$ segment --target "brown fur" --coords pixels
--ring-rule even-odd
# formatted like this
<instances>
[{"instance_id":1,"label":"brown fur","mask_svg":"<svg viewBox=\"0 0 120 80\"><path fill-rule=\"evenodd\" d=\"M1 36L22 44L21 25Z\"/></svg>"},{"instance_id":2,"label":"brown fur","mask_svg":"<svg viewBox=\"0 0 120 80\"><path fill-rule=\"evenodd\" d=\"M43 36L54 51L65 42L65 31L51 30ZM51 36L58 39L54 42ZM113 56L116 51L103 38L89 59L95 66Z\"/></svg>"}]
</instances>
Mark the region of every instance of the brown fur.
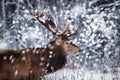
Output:
<instances>
[{"instance_id":1,"label":"brown fur","mask_svg":"<svg viewBox=\"0 0 120 80\"><path fill-rule=\"evenodd\" d=\"M60 46L55 45L55 44L54 40L53 42L49 43L50 44L43 48L29 48L18 50L1 49L0 52L0 80L38 80L42 79L43 76L49 73L55 72L56 70L60 69L65 65L66 61L66 55L63 48ZM50 45L52 46L49 46ZM54 48L51 48L52 47Z\"/></svg>"},{"instance_id":2,"label":"brown fur","mask_svg":"<svg viewBox=\"0 0 120 80\"><path fill-rule=\"evenodd\" d=\"M42 13L36 17L36 16L31 14L29 15L33 18L32 19L36 20L49 30L52 34L57 36L58 37L54 40L56 41L50 42L47 46L40 48L29 48L18 50L0 49L0 80L41 80L43 76L49 73L55 72L56 71L64 66L66 62L66 55L71 54L72 54L76 53L80 51L79 47L78 47L74 44L71 43L67 37L69 37L75 34L77 32L75 31L74 33L68 32L68 29L69 25L67 25L65 31L62 33L60 33L57 26L51 18L49 14L50 13ZM50 24L51 25L56 28L54 32L50 27ZM43 16L46 16L48 19L44 19ZM44 21L45 20L45 22L41 21L41 19L42 17Z\"/></svg>"}]
</instances>

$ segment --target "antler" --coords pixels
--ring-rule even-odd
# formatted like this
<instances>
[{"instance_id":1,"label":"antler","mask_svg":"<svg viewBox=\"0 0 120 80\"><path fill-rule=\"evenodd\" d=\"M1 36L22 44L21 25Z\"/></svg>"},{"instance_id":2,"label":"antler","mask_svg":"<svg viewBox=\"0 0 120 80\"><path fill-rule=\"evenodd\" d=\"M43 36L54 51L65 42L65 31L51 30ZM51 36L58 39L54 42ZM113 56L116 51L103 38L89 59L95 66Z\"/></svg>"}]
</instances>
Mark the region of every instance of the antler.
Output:
<instances>
[{"instance_id":1,"label":"antler","mask_svg":"<svg viewBox=\"0 0 120 80\"><path fill-rule=\"evenodd\" d=\"M37 21L46 27L50 32L52 32L52 34L57 35L58 32L58 26L54 23L53 20L50 19L51 16L49 12L46 13L45 12L42 12L37 15L36 15L36 13L34 12L33 13L28 13L28 16ZM55 28L55 30L51 29L51 27ZM52 26L50 27L50 26Z\"/></svg>"},{"instance_id":2,"label":"antler","mask_svg":"<svg viewBox=\"0 0 120 80\"><path fill-rule=\"evenodd\" d=\"M66 28L64 32L60 33L58 28L58 24L57 26L51 18L51 16L49 12L42 12L36 15L36 13L34 12L32 13L27 14L30 15L28 16L42 24L43 25L51 32L52 32L52 34L59 36L69 37L75 34L76 34L76 33L78 29L75 30L75 28L73 32L68 32L69 26L69 24L66 25ZM50 28L55 28L55 30L54 30Z\"/></svg>"},{"instance_id":3,"label":"antler","mask_svg":"<svg viewBox=\"0 0 120 80\"><path fill-rule=\"evenodd\" d=\"M65 31L60 35L64 35L68 37L69 37L76 34L78 30L78 26L77 29L75 25L73 31L69 32L71 31L68 31L69 27L69 22L66 26L66 27ZM75 28L76 28L76 29L75 30Z\"/></svg>"}]
</instances>

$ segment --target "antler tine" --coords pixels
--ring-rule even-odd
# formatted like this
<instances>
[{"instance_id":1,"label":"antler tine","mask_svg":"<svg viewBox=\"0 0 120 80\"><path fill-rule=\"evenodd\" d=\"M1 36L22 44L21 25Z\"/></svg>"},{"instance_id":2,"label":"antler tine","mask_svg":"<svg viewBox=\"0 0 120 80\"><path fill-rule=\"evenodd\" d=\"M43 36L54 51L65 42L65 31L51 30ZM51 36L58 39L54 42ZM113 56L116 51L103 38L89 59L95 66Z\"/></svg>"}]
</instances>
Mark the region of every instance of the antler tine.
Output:
<instances>
[{"instance_id":1,"label":"antler tine","mask_svg":"<svg viewBox=\"0 0 120 80\"><path fill-rule=\"evenodd\" d=\"M26 13L28 14L26 15L32 19L33 19L37 21L37 19L35 15L30 13Z\"/></svg>"},{"instance_id":2,"label":"antler tine","mask_svg":"<svg viewBox=\"0 0 120 80\"><path fill-rule=\"evenodd\" d=\"M56 24L56 32L60 33L59 30L58 26L59 24L58 19L56 22L57 26Z\"/></svg>"},{"instance_id":3,"label":"antler tine","mask_svg":"<svg viewBox=\"0 0 120 80\"><path fill-rule=\"evenodd\" d=\"M74 26L74 28L72 32L68 32L66 35L67 35L67 37L69 37L76 34L78 32L78 26ZM76 27L77 27L77 28ZM76 29L75 28L76 28Z\"/></svg>"},{"instance_id":4,"label":"antler tine","mask_svg":"<svg viewBox=\"0 0 120 80\"><path fill-rule=\"evenodd\" d=\"M60 35L66 35L68 32L69 27L69 23L67 25L66 23L66 28L65 31Z\"/></svg>"},{"instance_id":5,"label":"antler tine","mask_svg":"<svg viewBox=\"0 0 120 80\"><path fill-rule=\"evenodd\" d=\"M42 24L43 25L51 32L53 33L51 34L57 35L58 31L58 25L57 27L53 20L52 21L50 16L51 16L48 11L47 13L43 12L41 12L43 13L40 13L37 17L36 14L28 14L29 16L30 17L35 20ZM53 26L55 29L56 30L51 29ZM51 26L51 27L50 28L50 26Z\"/></svg>"}]
</instances>

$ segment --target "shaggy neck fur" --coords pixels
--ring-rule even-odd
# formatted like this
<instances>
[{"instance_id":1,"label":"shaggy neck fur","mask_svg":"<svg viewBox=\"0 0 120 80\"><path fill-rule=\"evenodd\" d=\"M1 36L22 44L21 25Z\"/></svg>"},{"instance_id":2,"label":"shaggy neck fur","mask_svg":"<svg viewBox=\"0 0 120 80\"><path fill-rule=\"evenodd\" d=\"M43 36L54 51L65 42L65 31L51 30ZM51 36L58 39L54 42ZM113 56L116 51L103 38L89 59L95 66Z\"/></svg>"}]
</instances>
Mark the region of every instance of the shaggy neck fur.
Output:
<instances>
[{"instance_id":1,"label":"shaggy neck fur","mask_svg":"<svg viewBox=\"0 0 120 80\"><path fill-rule=\"evenodd\" d=\"M51 47L48 47L48 51L51 51L51 48L53 44L54 46L52 50L53 53L51 58L49 58L48 62L49 66L47 66L47 73L50 73L62 68L65 64L66 62L66 56L62 47L60 46L55 45L55 44L56 43L52 42L50 43Z\"/></svg>"}]
</instances>

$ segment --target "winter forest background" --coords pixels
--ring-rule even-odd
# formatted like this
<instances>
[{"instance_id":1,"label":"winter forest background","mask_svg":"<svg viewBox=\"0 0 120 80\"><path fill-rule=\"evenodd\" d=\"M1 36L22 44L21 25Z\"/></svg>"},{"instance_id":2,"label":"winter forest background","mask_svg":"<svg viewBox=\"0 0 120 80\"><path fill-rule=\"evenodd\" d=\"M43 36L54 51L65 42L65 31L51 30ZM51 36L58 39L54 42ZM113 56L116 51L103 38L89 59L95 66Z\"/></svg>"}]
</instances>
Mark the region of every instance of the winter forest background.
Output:
<instances>
[{"instance_id":1,"label":"winter forest background","mask_svg":"<svg viewBox=\"0 0 120 80\"><path fill-rule=\"evenodd\" d=\"M40 11L50 11L54 19L56 19L59 21L59 25L61 30L64 30L64 27L68 21L70 24L70 29L71 31L75 24L76 25L78 26L79 30L77 35L70 38L81 50L80 54L68 56L67 59L68 60L66 65L63 69L56 72L52 74L45 76L44 80L120 80L120 25L120 0L0 0L0 48L19 49L20 49L28 47L40 47L45 45L54 39L54 37L48 30L44 28L38 23L31 20L25 16L27 12L29 12L33 10Z\"/></svg>"}]
</instances>

